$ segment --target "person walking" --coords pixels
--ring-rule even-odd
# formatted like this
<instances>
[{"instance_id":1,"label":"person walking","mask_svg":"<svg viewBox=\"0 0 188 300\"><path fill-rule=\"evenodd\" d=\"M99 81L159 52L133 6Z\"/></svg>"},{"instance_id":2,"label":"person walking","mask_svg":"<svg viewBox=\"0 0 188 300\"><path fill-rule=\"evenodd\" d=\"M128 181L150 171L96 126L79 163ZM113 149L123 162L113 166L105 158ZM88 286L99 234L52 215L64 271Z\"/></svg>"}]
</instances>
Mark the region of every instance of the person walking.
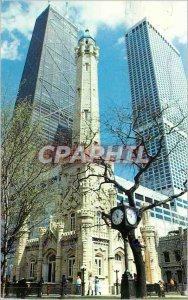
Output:
<instances>
[{"instance_id":1,"label":"person walking","mask_svg":"<svg viewBox=\"0 0 188 300\"><path fill-rule=\"evenodd\" d=\"M19 297L23 299L25 299L26 293L27 295L28 288L27 283L25 278L22 278L22 279L18 281L19 294L18 298Z\"/></svg>"},{"instance_id":2,"label":"person walking","mask_svg":"<svg viewBox=\"0 0 188 300\"><path fill-rule=\"evenodd\" d=\"M172 277L170 280L170 290L173 291L174 287L174 279Z\"/></svg>"},{"instance_id":3,"label":"person walking","mask_svg":"<svg viewBox=\"0 0 188 300\"><path fill-rule=\"evenodd\" d=\"M81 280L80 276L77 276L76 283L76 295L81 295Z\"/></svg>"},{"instance_id":4,"label":"person walking","mask_svg":"<svg viewBox=\"0 0 188 300\"><path fill-rule=\"evenodd\" d=\"M98 276L95 276L95 295L98 295L98 292L101 296L100 284Z\"/></svg>"},{"instance_id":5,"label":"person walking","mask_svg":"<svg viewBox=\"0 0 188 300\"><path fill-rule=\"evenodd\" d=\"M43 278L42 276L38 283L38 297L42 297L42 286L44 282Z\"/></svg>"},{"instance_id":6,"label":"person walking","mask_svg":"<svg viewBox=\"0 0 188 300\"><path fill-rule=\"evenodd\" d=\"M159 287L158 294L159 297L165 297L165 291L163 282L160 280L158 283Z\"/></svg>"},{"instance_id":7,"label":"person walking","mask_svg":"<svg viewBox=\"0 0 188 300\"><path fill-rule=\"evenodd\" d=\"M88 287L88 291L87 295L90 295L90 292L92 296L93 295L94 289L94 280L91 274L89 277Z\"/></svg>"},{"instance_id":8,"label":"person walking","mask_svg":"<svg viewBox=\"0 0 188 300\"><path fill-rule=\"evenodd\" d=\"M67 295L67 282L68 284L66 276L64 274L62 277L62 286L61 295L64 296L62 295Z\"/></svg>"}]
</instances>

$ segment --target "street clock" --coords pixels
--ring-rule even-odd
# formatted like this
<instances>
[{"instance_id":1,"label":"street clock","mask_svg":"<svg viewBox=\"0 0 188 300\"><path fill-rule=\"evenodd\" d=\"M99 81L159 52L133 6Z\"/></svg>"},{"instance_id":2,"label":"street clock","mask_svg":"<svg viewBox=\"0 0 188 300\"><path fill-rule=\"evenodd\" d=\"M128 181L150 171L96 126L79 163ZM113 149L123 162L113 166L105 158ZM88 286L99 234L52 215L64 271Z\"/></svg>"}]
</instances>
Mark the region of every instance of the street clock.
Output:
<instances>
[{"instance_id":1,"label":"street clock","mask_svg":"<svg viewBox=\"0 0 188 300\"><path fill-rule=\"evenodd\" d=\"M136 210L131 208L128 208L125 210L127 222L131 225L134 226L137 222L137 212Z\"/></svg>"},{"instance_id":2,"label":"street clock","mask_svg":"<svg viewBox=\"0 0 188 300\"><path fill-rule=\"evenodd\" d=\"M111 209L111 216L112 228L117 230L121 232L122 233L128 232L133 229L136 228L140 220L139 216L138 218L139 210L136 208L123 205L121 206L115 207Z\"/></svg>"}]
</instances>

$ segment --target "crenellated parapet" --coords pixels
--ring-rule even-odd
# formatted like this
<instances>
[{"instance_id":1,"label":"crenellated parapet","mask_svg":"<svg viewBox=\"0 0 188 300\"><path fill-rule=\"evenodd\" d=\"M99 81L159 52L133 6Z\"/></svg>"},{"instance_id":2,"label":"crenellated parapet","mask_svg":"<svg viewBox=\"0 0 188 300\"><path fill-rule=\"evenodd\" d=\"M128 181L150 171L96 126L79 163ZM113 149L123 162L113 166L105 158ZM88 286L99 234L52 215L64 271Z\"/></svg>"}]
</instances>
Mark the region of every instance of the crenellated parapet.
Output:
<instances>
[{"instance_id":1,"label":"crenellated parapet","mask_svg":"<svg viewBox=\"0 0 188 300\"><path fill-rule=\"evenodd\" d=\"M28 247L38 246L39 244L39 238L33 238L35 239L31 239L27 240L26 245Z\"/></svg>"},{"instance_id":2,"label":"crenellated parapet","mask_svg":"<svg viewBox=\"0 0 188 300\"><path fill-rule=\"evenodd\" d=\"M77 235L75 230L73 231L64 232L61 237L62 240L67 240L75 238L77 238Z\"/></svg>"},{"instance_id":3,"label":"crenellated parapet","mask_svg":"<svg viewBox=\"0 0 188 300\"><path fill-rule=\"evenodd\" d=\"M89 210L85 209L81 209L77 211L78 215L78 217L85 218L93 218L94 216L94 211Z\"/></svg>"}]
</instances>

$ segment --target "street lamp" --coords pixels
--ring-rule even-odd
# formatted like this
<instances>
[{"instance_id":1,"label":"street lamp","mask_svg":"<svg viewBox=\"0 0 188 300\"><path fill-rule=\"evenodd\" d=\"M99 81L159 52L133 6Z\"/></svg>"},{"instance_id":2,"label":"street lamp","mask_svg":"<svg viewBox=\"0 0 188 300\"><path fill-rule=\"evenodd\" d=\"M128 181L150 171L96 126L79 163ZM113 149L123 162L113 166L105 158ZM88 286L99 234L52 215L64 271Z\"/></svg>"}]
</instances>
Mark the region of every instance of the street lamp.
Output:
<instances>
[{"instance_id":1,"label":"street lamp","mask_svg":"<svg viewBox=\"0 0 188 300\"><path fill-rule=\"evenodd\" d=\"M86 270L86 266L84 265L82 265L80 269L81 269L82 275L82 296L86 295L85 294L85 287L84 274Z\"/></svg>"},{"instance_id":2,"label":"street lamp","mask_svg":"<svg viewBox=\"0 0 188 300\"><path fill-rule=\"evenodd\" d=\"M116 284L115 282L116 288L116 295L118 295L118 284L119 286L118 278L118 274L119 270L115 270L114 272L116 272Z\"/></svg>"},{"instance_id":3,"label":"street lamp","mask_svg":"<svg viewBox=\"0 0 188 300\"><path fill-rule=\"evenodd\" d=\"M121 298L124 299L130 299L130 297L135 296L135 292L134 283L128 271L128 265L127 240L129 232L137 228L139 223L141 219L141 217L139 213L139 209L121 204L123 205L117 206L119 207L114 207L110 210L110 214L105 214L107 213L102 212L102 216L104 219L107 218L111 220L111 228L117 230L121 233L124 242L125 262L125 271L123 275L122 273L121 288Z\"/></svg>"}]
</instances>

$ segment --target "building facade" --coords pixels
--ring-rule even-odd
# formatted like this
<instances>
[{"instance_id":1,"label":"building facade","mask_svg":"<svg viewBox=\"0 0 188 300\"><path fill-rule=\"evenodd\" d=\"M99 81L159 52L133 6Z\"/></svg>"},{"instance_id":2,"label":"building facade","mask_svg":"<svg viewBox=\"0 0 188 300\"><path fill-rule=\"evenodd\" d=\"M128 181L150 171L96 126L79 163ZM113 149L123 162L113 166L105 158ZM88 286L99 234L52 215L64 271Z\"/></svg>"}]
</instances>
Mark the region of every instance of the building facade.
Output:
<instances>
[{"instance_id":1,"label":"building facade","mask_svg":"<svg viewBox=\"0 0 188 300\"><path fill-rule=\"evenodd\" d=\"M159 260L163 278L165 282L170 283L170 279L173 278L177 283L182 284L182 283L187 284L187 229L178 228L180 229L174 231L170 231L166 236L160 238L159 241L159 247L158 245L159 253Z\"/></svg>"},{"instance_id":2,"label":"building facade","mask_svg":"<svg viewBox=\"0 0 188 300\"><path fill-rule=\"evenodd\" d=\"M36 20L23 72L19 88L16 104L25 99L33 104L33 111L32 116L34 120L42 120L43 133L44 139L50 142L56 140L66 143L71 143L71 134L73 118L73 111L75 99L76 81L76 76L75 53L74 49L77 44L77 28L66 18L49 5Z\"/></svg>"},{"instance_id":3,"label":"building facade","mask_svg":"<svg viewBox=\"0 0 188 300\"><path fill-rule=\"evenodd\" d=\"M155 226L151 225L151 217L150 212L149 210L144 213L143 218L143 225L140 229L141 234L145 248L144 250L145 260L146 280L147 282L152 283L158 283L158 282L161 278L161 270L159 266L158 254L156 250L158 246L158 237L156 233L156 230ZM142 204L142 206L146 205L148 204Z\"/></svg>"},{"instance_id":4,"label":"building facade","mask_svg":"<svg viewBox=\"0 0 188 300\"><path fill-rule=\"evenodd\" d=\"M71 283L75 283L77 275L81 275L83 281L85 282L87 292L89 276L95 277L99 277L102 294L114 293L114 285L118 278L119 284L124 270L125 263L124 250L124 243L119 232L112 230L110 226L107 226L100 216L102 211L108 213L112 207L117 206L117 195L113 185L109 184L101 185L103 186L99 189L102 180L99 175L103 174L103 167L92 162L89 167L85 164L76 164L64 165L61 174L61 186L62 192L57 202L57 211L53 218L50 218L48 226L39 228L39 237L30 240L26 229L18 243L14 261L13 274L17 280L24 277L30 280L40 280L42 276L45 282L61 284L62 275L66 275ZM80 40L76 49L77 69L77 82L78 86L76 114L75 123L73 126L73 134L76 130L76 136L80 139L75 141L73 135L73 142L85 144L88 140L88 135L92 132L96 133L92 142L95 144L100 142L99 131L99 115L98 111L93 104L98 105L97 83L96 82L99 50L92 37L90 37L87 30L84 35ZM158 264L156 248L156 236L154 227L150 225L150 213L147 217L143 219L142 228L140 232L140 226L137 231L137 236L140 241L145 243L147 251L145 258L151 260L146 265L146 271L150 274L146 277L153 283L161 279L160 269ZM131 274L136 273L133 254L128 246L128 267ZM76 184L76 179L79 173L81 175L79 185ZM81 181L83 173L86 179ZM88 176L93 173L98 176ZM150 240L152 244L150 247Z\"/></svg>"},{"instance_id":5,"label":"building facade","mask_svg":"<svg viewBox=\"0 0 188 300\"><path fill-rule=\"evenodd\" d=\"M130 29L125 36L127 52L132 104L133 119L136 120L135 127L144 138L151 140L146 144L148 150L151 155L155 154L159 146L159 140L160 132L164 132L163 147L160 157L143 175L142 184L147 187L165 194L173 193L178 190L182 190L186 177L186 167L187 163L186 146L186 123L184 119L186 108L187 91L186 86L186 79L180 55L177 49L172 45L154 28L146 18L139 22ZM159 115L163 110L163 114Z\"/></svg>"},{"instance_id":6,"label":"building facade","mask_svg":"<svg viewBox=\"0 0 188 300\"><path fill-rule=\"evenodd\" d=\"M54 199L57 204L57 213L49 219L48 226L39 228L39 236L31 240L26 228L18 243L14 260L13 275L18 280L24 276L28 280L40 280L43 276L44 282L61 284L62 275L66 275L71 283L75 283L77 275L81 275L82 279L86 284L87 291L89 276L98 276L103 294L113 293L116 280L120 281L125 267L124 244L120 235L105 224L101 217L101 211L108 213L111 208L124 201L125 205L128 201L125 195L115 190L111 184L105 185L99 190L101 176L89 177L90 173L100 175L103 171L102 167L96 164L90 164L90 168L83 164L63 165L63 172L58 172L61 182L62 191L59 199ZM75 113L73 123L73 129L72 142L78 144L100 144L98 97L97 70L99 49L87 30L76 47L76 64L77 68ZM187 218L185 213L187 203L184 197L172 202L146 212L137 231L137 237L144 246L143 251L145 262L147 281L151 283L157 282L162 278L157 253L159 239L157 235L165 235L171 228L175 229L180 225L187 226ZM137 207L166 199L165 195L142 186L134 194ZM133 256L128 246L128 260L129 270L132 274L136 272ZM75 178L79 172L89 179L80 182L80 186L75 186ZM133 184L121 178L117 178L120 184L128 188Z\"/></svg>"},{"instance_id":7,"label":"building facade","mask_svg":"<svg viewBox=\"0 0 188 300\"><path fill-rule=\"evenodd\" d=\"M167 235L169 231L174 230L178 230L179 227L185 228L188 226L187 209L187 194L185 194L178 198L159 207L156 207L150 210L151 219L151 223L155 228L159 237ZM141 185L140 185L134 194L135 206L139 208L143 205L156 203L167 199L167 196L156 191L150 189ZM119 190L117 192L117 205L120 205L122 201L126 204L128 204L128 199L126 195ZM129 189L133 184L132 182L120 177L116 176L116 180L123 186Z\"/></svg>"}]
</instances>

